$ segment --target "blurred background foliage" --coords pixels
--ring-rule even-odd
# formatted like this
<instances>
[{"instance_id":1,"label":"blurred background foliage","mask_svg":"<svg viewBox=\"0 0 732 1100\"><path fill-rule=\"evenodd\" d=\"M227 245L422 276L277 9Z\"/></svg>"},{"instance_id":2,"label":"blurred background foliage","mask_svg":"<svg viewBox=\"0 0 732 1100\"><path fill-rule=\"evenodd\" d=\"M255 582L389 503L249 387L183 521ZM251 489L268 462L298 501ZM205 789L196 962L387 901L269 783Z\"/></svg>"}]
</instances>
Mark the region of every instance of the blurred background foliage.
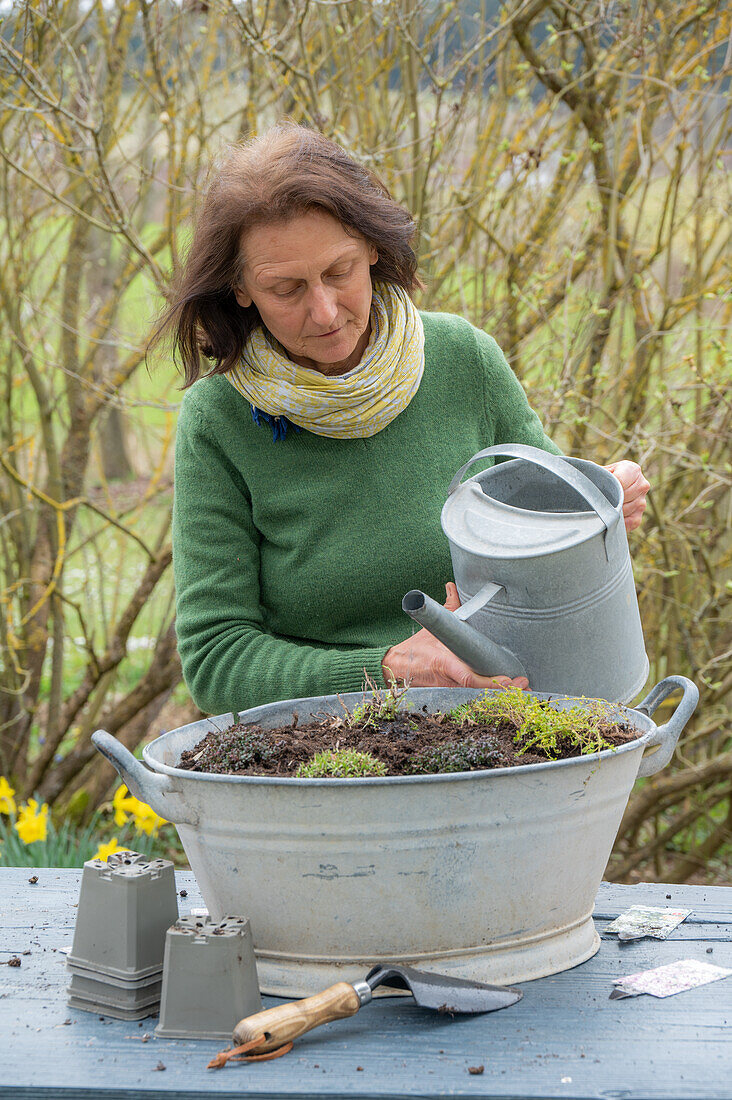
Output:
<instances>
[{"instance_id":1,"label":"blurred background foliage","mask_svg":"<svg viewBox=\"0 0 732 1100\"><path fill-rule=\"evenodd\" d=\"M418 219L424 308L459 312L495 336L559 446L600 463L634 456L653 484L648 514L631 543L653 682L670 672L688 674L701 687L701 703L670 767L634 791L607 874L628 880L729 881L732 846L732 678L730 242L732 14L725 3L572 0L459 0L28 0L3 5L0 29L0 507L0 769L20 797L48 804L57 827L86 828L110 798L115 777L89 741L101 725L130 747L198 715L183 686L175 645L170 557L172 446L180 390L171 362L162 355L145 365L145 339L181 260L208 165L219 149L286 117L320 128L377 171Z\"/></svg>"}]
</instances>

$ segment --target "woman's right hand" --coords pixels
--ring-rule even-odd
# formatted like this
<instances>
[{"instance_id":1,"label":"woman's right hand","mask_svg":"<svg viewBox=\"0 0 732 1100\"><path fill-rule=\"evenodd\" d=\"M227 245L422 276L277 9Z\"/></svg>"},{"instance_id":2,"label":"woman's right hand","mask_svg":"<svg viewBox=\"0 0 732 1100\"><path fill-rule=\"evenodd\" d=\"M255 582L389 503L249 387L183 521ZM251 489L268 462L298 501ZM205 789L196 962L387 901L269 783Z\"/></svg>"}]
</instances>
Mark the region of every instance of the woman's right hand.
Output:
<instances>
[{"instance_id":1,"label":"woman's right hand","mask_svg":"<svg viewBox=\"0 0 732 1100\"><path fill-rule=\"evenodd\" d=\"M512 679L507 676L484 677L477 674L466 664L426 629L422 628L416 633L388 650L382 662L384 680L387 685L392 680L414 687L427 687L431 686L477 688L518 687L526 690L529 681L524 677ZM455 584L451 582L446 585L447 598L444 605L447 610L454 611L462 605Z\"/></svg>"}]
</instances>

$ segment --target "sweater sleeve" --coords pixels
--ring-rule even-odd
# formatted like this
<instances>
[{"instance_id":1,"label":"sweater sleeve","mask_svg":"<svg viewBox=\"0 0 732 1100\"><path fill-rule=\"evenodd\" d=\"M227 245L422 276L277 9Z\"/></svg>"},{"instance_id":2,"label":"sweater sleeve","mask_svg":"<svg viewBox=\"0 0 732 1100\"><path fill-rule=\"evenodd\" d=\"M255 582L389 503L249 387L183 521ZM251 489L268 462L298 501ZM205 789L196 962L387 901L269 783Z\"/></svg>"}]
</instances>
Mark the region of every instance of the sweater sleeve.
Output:
<instances>
[{"instance_id":1,"label":"sweater sleeve","mask_svg":"<svg viewBox=\"0 0 732 1100\"><path fill-rule=\"evenodd\" d=\"M173 558L176 595L176 632L185 681L196 704L208 714L233 713L276 700L362 690L366 672L376 684L383 685L381 662L389 646L377 648L323 646L280 637L266 631L259 594L259 535L252 520L251 502L245 481L227 458L196 402L184 399L177 428L175 463L175 493L173 515Z\"/></svg>"},{"instance_id":2,"label":"sweater sleeve","mask_svg":"<svg viewBox=\"0 0 732 1100\"><path fill-rule=\"evenodd\" d=\"M486 414L489 422L489 437L497 444L510 442L529 445L558 455L562 454L560 448L547 436L537 415L530 406L524 390L507 362L499 346L492 337L477 329L475 330L479 353L483 366Z\"/></svg>"}]
</instances>

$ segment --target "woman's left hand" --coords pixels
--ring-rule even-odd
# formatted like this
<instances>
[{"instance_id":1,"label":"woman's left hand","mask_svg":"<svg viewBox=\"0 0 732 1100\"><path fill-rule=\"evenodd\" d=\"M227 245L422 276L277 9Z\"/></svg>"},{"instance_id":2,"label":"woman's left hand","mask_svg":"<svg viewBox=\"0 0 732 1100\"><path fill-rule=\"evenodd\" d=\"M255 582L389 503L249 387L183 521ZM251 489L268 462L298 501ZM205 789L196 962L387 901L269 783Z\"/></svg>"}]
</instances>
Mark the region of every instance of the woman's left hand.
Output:
<instances>
[{"instance_id":1,"label":"woman's left hand","mask_svg":"<svg viewBox=\"0 0 732 1100\"><path fill-rule=\"evenodd\" d=\"M644 476L640 467L637 463L625 460L617 461L605 467L615 476L622 486L624 494L623 507L623 515L627 531L632 531L640 525L646 506L646 496L651 486Z\"/></svg>"}]
</instances>

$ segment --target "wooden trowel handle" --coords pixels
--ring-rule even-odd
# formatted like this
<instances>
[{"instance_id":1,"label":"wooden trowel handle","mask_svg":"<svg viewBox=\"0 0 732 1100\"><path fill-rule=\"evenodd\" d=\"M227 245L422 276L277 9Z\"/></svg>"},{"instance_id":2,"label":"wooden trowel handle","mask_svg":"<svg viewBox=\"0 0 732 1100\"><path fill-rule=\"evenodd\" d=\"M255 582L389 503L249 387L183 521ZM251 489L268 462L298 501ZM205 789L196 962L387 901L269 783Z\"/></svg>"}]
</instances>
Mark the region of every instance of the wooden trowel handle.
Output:
<instances>
[{"instance_id":1,"label":"wooden trowel handle","mask_svg":"<svg viewBox=\"0 0 732 1100\"><path fill-rule=\"evenodd\" d=\"M257 1047L255 1053L271 1051L322 1024L354 1015L362 1005L358 994L352 985L346 982L340 982L317 994L295 1002L291 1002L259 1012L240 1021L233 1032L233 1045L243 1045L260 1035L265 1034L265 1042Z\"/></svg>"}]
</instances>

